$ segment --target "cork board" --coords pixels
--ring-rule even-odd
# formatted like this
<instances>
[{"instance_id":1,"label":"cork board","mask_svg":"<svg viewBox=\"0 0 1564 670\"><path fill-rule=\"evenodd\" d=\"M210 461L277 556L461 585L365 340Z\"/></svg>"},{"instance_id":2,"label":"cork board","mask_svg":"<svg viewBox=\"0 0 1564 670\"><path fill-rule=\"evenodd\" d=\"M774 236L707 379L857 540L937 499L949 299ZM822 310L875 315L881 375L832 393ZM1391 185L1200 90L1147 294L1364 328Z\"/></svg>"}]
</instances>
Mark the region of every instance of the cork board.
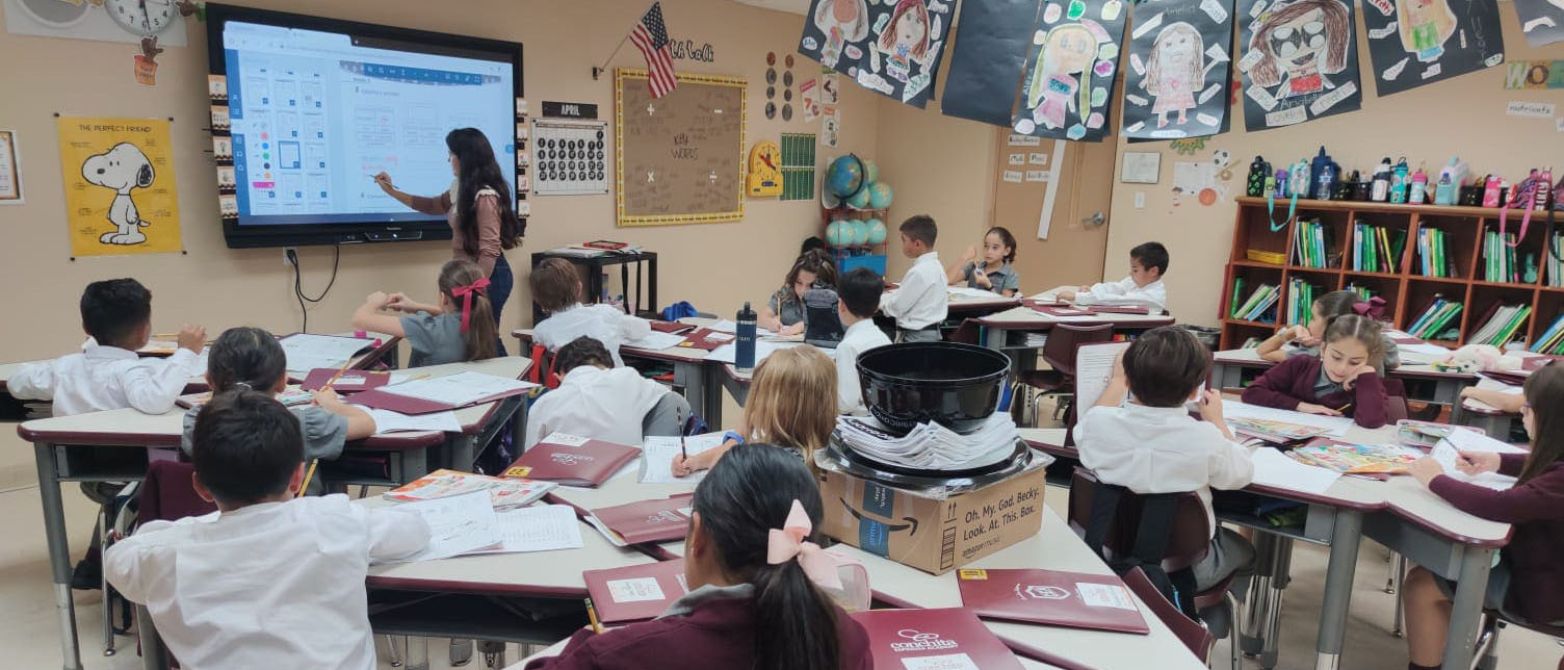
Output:
<instances>
[{"instance_id":1,"label":"cork board","mask_svg":"<svg viewBox=\"0 0 1564 670\"><path fill-rule=\"evenodd\" d=\"M619 227L670 225L737 221L743 219L743 168L747 81L742 78L679 74L675 90L659 99L651 98L645 70L616 70L615 101L617 220Z\"/></svg>"}]
</instances>

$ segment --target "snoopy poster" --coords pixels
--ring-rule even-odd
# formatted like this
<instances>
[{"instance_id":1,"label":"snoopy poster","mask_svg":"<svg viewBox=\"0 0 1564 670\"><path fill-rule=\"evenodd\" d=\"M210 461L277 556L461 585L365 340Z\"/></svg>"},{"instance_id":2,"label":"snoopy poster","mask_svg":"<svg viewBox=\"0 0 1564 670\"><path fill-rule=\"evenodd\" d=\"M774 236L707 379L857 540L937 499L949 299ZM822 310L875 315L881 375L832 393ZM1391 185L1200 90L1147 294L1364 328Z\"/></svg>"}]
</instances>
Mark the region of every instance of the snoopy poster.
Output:
<instances>
[{"instance_id":1,"label":"snoopy poster","mask_svg":"<svg viewBox=\"0 0 1564 670\"><path fill-rule=\"evenodd\" d=\"M60 117L57 122L72 256L116 255L181 251L182 247L179 212L170 138L170 122L162 119Z\"/></svg>"},{"instance_id":2,"label":"snoopy poster","mask_svg":"<svg viewBox=\"0 0 1564 670\"><path fill-rule=\"evenodd\" d=\"M1107 119L1128 6L1120 0L1049 0L1045 4L1026 59L1027 71L1022 83L1020 108L1012 121L1014 130L1020 134L1075 140L1101 141L1109 128Z\"/></svg>"},{"instance_id":3,"label":"snoopy poster","mask_svg":"<svg viewBox=\"0 0 1564 670\"><path fill-rule=\"evenodd\" d=\"M1231 0L1145 0L1136 6L1136 24L1131 34L1126 74L1123 127L1126 137L1138 139L1167 139L1213 135L1224 130L1229 98L1230 48L1233 24Z\"/></svg>"},{"instance_id":4,"label":"snoopy poster","mask_svg":"<svg viewBox=\"0 0 1564 670\"><path fill-rule=\"evenodd\" d=\"M924 107L934 91L934 80L947 39L955 0L813 0L800 41L799 53L819 61L826 67L846 74L862 86L919 108Z\"/></svg>"}]
</instances>

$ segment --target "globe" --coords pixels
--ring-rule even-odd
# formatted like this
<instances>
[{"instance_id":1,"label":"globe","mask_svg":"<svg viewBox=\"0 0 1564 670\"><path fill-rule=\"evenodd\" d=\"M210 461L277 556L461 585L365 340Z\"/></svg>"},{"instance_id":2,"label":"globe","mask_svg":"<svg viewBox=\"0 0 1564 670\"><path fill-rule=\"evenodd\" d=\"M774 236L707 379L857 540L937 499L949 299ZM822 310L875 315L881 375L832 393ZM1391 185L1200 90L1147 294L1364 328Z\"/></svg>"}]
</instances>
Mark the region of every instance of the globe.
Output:
<instances>
[{"instance_id":1,"label":"globe","mask_svg":"<svg viewBox=\"0 0 1564 670\"><path fill-rule=\"evenodd\" d=\"M876 162L872 160L864 160L864 169L867 182L871 184L879 181L879 168Z\"/></svg>"},{"instance_id":2,"label":"globe","mask_svg":"<svg viewBox=\"0 0 1564 670\"><path fill-rule=\"evenodd\" d=\"M862 189L848 197L843 201L853 209L859 210L868 209L870 205L870 189Z\"/></svg>"},{"instance_id":3,"label":"globe","mask_svg":"<svg viewBox=\"0 0 1564 670\"><path fill-rule=\"evenodd\" d=\"M843 239L844 220L833 220L827 225L825 238L828 245L835 247L840 247L845 246Z\"/></svg>"},{"instance_id":4,"label":"globe","mask_svg":"<svg viewBox=\"0 0 1564 670\"><path fill-rule=\"evenodd\" d=\"M825 190L841 198L846 198L860 192L864 183L864 167L855 155L851 154L835 158L827 169L825 177Z\"/></svg>"},{"instance_id":5,"label":"globe","mask_svg":"<svg viewBox=\"0 0 1564 670\"><path fill-rule=\"evenodd\" d=\"M883 209L887 208L892 204L893 198L893 192L890 186L883 182L873 182L868 190L869 196L869 203L871 208L876 209Z\"/></svg>"},{"instance_id":6,"label":"globe","mask_svg":"<svg viewBox=\"0 0 1564 670\"><path fill-rule=\"evenodd\" d=\"M845 222L848 226L849 246L861 246L867 243L868 231L865 221L855 220Z\"/></svg>"},{"instance_id":7,"label":"globe","mask_svg":"<svg viewBox=\"0 0 1564 670\"><path fill-rule=\"evenodd\" d=\"M887 230L884 222L878 219L871 219L867 221L868 227L868 236L867 243L871 245L876 245L884 243L887 234Z\"/></svg>"}]
</instances>

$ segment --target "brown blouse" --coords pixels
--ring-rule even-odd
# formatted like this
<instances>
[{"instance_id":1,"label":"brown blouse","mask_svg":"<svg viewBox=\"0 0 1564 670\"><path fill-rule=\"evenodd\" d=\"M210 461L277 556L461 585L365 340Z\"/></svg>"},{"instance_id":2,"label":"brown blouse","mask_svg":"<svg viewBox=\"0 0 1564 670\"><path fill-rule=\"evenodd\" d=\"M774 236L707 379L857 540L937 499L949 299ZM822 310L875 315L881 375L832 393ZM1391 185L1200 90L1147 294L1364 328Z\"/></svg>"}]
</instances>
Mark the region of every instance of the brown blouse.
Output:
<instances>
[{"instance_id":1,"label":"brown blouse","mask_svg":"<svg viewBox=\"0 0 1564 670\"><path fill-rule=\"evenodd\" d=\"M476 258L468 255L464 249L465 238L458 219L458 211L452 204L450 192L446 192L436 197L412 196L411 208L422 213L434 215L445 215L453 234L452 240L453 258L469 260L478 264L486 276L491 275L496 262L503 252L498 192L485 188L476 195L476 215L478 238L478 253Z\"/></svg>"}]
</instances>

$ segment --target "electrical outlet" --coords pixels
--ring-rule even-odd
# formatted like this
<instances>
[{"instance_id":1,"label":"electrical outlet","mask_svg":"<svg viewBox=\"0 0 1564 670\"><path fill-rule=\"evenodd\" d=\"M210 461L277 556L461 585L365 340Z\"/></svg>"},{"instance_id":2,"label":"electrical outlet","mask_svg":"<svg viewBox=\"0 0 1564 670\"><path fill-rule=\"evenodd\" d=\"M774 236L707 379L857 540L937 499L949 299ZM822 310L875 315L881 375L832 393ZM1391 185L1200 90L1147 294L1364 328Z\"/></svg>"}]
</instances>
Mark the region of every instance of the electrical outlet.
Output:
<instances>
[{"instance_id":1,"label":"electrical outlet","mask_svg":"<svg viewBox=\"0 0 1564 670\"><path fill-rule=\"evenodd\" d=\"M292 267L296 265L297 252L296 248L290 247L283 248L283 258L285 266Z\"/></svg>"},{"instance_id":2,"label":"electrical outlet","mask_svg":"<svg viewBox=\"0 0 1564 670\"><path fill-rule=\"evenodd\" d=\"M1144 192L1134 192L1134 207L1137 209L1144 209L1146 198Z\"/></svg>"}]
</instances>

